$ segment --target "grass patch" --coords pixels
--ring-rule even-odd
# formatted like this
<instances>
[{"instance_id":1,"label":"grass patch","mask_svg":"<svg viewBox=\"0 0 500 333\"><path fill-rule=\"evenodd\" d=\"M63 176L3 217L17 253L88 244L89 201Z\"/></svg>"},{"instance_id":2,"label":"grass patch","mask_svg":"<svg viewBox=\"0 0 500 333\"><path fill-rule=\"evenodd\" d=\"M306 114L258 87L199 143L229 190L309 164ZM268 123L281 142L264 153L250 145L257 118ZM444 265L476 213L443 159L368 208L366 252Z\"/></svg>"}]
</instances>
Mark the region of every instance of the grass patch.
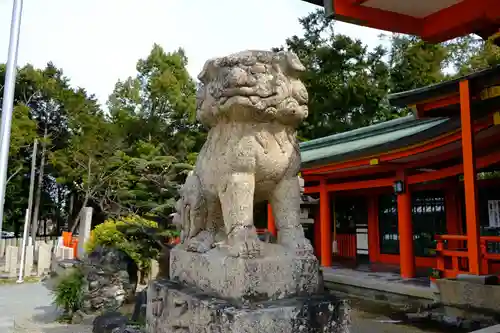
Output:
<instances>
[{"instance_id":1,"label":"grass patch","mask_svg":"<svg viewBox=\"0 0 500 333\"><path fill-rule=\"evenodd\" d=\"M0 278L0 285L16 284L18 278L17 277L15 278ZM24 278L24 283L36 283L41 281L41 278L32 276L29 276Z\"/></svg>"}]
</instances>

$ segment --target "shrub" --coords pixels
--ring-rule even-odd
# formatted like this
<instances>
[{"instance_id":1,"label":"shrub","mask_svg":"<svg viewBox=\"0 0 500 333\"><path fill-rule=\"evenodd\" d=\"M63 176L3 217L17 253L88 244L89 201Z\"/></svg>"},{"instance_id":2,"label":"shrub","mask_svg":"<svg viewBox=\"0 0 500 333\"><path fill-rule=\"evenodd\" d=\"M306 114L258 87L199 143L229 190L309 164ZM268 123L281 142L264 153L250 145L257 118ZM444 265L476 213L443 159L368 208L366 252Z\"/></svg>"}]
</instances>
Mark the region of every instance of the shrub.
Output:
<instances>
[{"instance_id":1,"label":"shrub","mask_svg":"<svg viewBox=\"0 0 500 333\"><path fill-rule=\"evenodd\" d=\"M150 260L158 258L161 248L158 238L170 238L177 234L169 229L162 230L156 222L133 215L117 219L109 219L94 228L90 241L85 246L87 252L91 252L98 246L108 246L121 250L131 257L137 264L143 277L150 267Z\"/></svg>"},{"instance_id":2,"label":"shrub","mask_svg":"<svg viewBox=\"0 0 500 333\"><path fill-rule=\"evenodd\" d=\"M70 315L76 311L81 308L83 296L83 291L84 277L80 269L75 268L66 274L60 277L56 283L55 287L53 291L53 303L59 308L64 310L65 314Z\"/></svg>"}]
</instances>

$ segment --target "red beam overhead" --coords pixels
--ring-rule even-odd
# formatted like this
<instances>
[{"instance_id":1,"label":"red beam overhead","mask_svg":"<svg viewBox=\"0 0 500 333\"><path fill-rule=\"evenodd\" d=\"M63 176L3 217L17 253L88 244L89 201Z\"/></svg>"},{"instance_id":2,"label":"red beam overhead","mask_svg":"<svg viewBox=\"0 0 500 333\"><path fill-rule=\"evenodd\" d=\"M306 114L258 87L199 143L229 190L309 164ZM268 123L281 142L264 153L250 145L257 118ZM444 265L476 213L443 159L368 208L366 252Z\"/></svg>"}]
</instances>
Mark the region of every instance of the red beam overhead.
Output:
<instances>
[{"instance_id":1,"label":"red beam overhead","mask_svg":"<svg viewBox=\"0 0 500 333\"><path fill-rule=\"evenodd\" d=\"M432 42L440 42L471 33L477 33L486 39L488 34L497 32L500 27L500 0L467 0L447 1L444 8L439 8L441 2L433 0L403 0L409 3L402 5L392 0L326 0L332 3L331 12L326 12L338 20L387 31L421 36L424 40Z\"/></svg>"},{"instance_id":2,"label":"red beam overhead","mask_svg":"<svg viewBox=\"0 0 500 333\"><path fill-rule=\"evenodd\" d=\"M473 33L479 32L493 25L500 27L500 2L496 0L464 0L457 4L442 10L425 18L423 23L422 38L429 41L438 42Z\"/></svg>"},{"instance_id":3,"label":"red beam overhead","mask_svg":"<svg viewBox=\"0 0 500 333\"><path fill-rule=\"evenodd\" d=\"M356 4L355 1L349 0L333 0L333 16L338 20L382 30L391 31L415 35L420 35L421 29L421 22L417 18L375 8L367 7L363 5L365 2Z\"/></svg>"}]
</instances>

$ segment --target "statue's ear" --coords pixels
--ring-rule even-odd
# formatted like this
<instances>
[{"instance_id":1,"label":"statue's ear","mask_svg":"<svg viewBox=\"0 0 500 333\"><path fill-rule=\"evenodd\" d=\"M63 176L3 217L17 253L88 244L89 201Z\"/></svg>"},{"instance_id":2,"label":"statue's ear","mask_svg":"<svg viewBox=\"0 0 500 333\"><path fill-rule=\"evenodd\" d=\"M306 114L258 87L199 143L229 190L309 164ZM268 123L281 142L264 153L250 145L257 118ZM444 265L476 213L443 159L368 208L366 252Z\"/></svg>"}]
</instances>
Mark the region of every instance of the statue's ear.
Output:
<instances>
[{"instance_id":1,"label":"statue's ear","mask_svg":"<svg viewBox=\"0 0 500 333\"><path fill-rule=\"evenodd\" d=\"M284 54L286 61L286 63L288 68L287 72L292 75L295 73L300 72L304 72L306 69L302 63L301 62L299 58L295 53L288 51L284 52Z\"/></svg>"},{"instance_id":2,"label":"statue's ear","mask_svg":"<svg viewBox=\"0 0 500 333\"><path fill-rule=\"evenodd\" d=\"M213 70L215 66L214 64L214 60L212 59L206 61L201 72L200 72L198 76L198 80L203 84L206 84L211 81L212 77Z\"/></svg>"}]
</instances>

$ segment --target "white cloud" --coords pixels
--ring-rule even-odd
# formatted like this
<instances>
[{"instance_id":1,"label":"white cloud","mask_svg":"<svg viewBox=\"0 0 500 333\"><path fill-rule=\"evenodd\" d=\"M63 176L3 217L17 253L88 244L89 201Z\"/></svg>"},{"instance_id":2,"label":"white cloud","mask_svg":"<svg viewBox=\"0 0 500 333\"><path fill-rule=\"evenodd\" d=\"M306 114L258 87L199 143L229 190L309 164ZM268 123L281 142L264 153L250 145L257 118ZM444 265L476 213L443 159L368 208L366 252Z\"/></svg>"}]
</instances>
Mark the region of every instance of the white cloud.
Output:
<instances>
[{"instance_id":1,"label":"white cloud","mask_svg":"<svg viewBox=\"0 0 500 333\"><path fill-rule=\"evenodd\" d=\"M162 45L167 51L183 47L190 61L188 68L191 75L196 76L206 59L246 49L266 49L283 44L286 38L295 34L301 35L301 28L298 19L315 10L314 6L299 0L190 0L25 0L19 54L19 65L30 63L41 68L51 60L66 73L74 86L80 86L95 94L103 104L111 92L117 79L134 75L136 60L147 55L154 42ZM6 62L12 7L12 0L0 0L0 62ZM336 31L361 39L370 46L377 45L379 31L338 22Z\"/></svg>"}]
</instances>

